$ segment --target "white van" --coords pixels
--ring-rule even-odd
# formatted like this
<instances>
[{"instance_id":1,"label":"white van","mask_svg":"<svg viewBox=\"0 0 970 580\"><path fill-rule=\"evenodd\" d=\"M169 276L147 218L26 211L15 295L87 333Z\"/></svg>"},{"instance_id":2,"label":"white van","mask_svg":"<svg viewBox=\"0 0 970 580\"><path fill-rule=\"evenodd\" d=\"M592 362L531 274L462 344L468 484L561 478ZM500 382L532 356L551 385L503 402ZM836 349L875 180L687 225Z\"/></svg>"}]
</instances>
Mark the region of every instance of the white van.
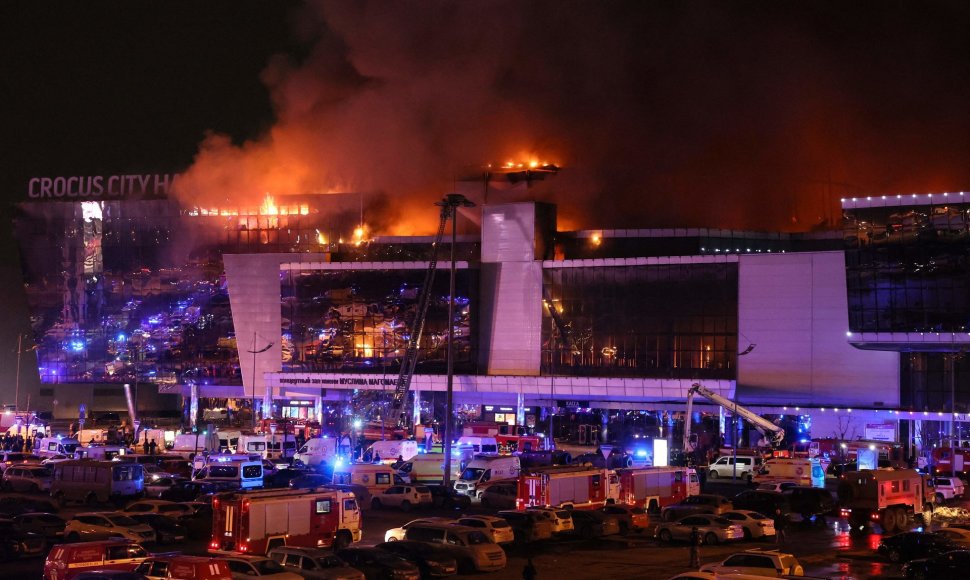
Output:
<instances>
[{"instance_id":1,"label":"white van","mask_svg":"<svg viewBox=\"0 0 970 580\"><path fill-rule=\"evenodd\" d=\"M818 459L812 458L772 458L765 461L764 465L753 476L752 481L758 484L766 482L794 482L801 486L807 486L825 488L825 473Z\"/></svg>"},{"instance_id":2,"label":"white van","mask_svg":"<svg viewBox=\"0 0 970 580\"><path fill-rule=\"evenodd\" d=\"M75 459L91 459L105 461L113 460L117 457L124 456L133 452L125 446L121 445L90 445L78 447L75 452Z\"/></svg>"},{"instance_id":3,"label":"white van","mask_svg":"<svg viewBox=\"0 0 970 580\"><path fill-rule=\"evenodd\" d=\"M335 459L338 455L337 439L324 436L310 439L298 450L294 456L294 461L300 461L307 467L316 467L322 463L333 464Z\"/></svg>"},{"instance_id":4,"label":"white van","mask_svg":"<svg viewBox=\"0 0 970 580\"><path fill-rule=\"evenodd\" d=\"M748 455L723 455L708 466L708 478L711 479L736 477L740 479L746 479L750 480L757 471L761 469L762 461L761 457Z\"/></svg>"},{"instance_id":5,"label":"white van","mask_svg":"<svg viewBox=\"0 0 970 580\"><path fill-rule=\"evenodd\" d=\"M291 433L277 433L267 436L267 449L266 458L279 464L283 463L287 464L294 456L296 452L296 441L295 436Z\"/></svg>"},{"instance_id":6,"label":"white van","mask_svg":"<svg viewBox=\"0 0 970 580\"><path fill-rule=\"evenodd\" d=\"M220 487L228 489L246 489L261 488L263 484L263 468L261 460L244 460L232 459L222 460L232 456L213 456L208 464L193 474L192 480L215 484Z\"/></svg>"},{"instance_id":7,"label":"white van","mask_svg":"<svg viewBox=\"0 0 970 580\"><path fill-rule=\"evenodd\" d=\"M238 441L242 434L241 430L217 430L217 435L219 440L220 452L236 453Z\"/></svg>"},{"instance_id":8,"label":"white van","mask_svg":"<svg viewBox=\"0 0 970 580\"><path fill-rule=\"evenodd\" d=\"M196 433L176 434L171 452L182 456L190 460L196 455L205 451L214 454L219 453L219 441L215 434L202 432Z\"/></svg>"},{"instance_id":9,"label":"white van","mask_svg":"<svg viewBox=\"0 0 970 580\"><path fill-rule=\"evenodd\" d=\"M390 463L397 461L399 457L406 461L412 458L418 454L418 446L417 441L411 440L383 440L374 442L365 452L364 457L370 457L372 461L379 461Z\"/></svg>"},{"instance_id":10,"label":"white van","mask_svg":"<svg viewBox=\"0 0 970 580\"><path fill-rule=\"evenodd\" d=\"M429 453L416 455L398 467L398 473L405 482L411 484L443 484L444 462L444 453ZM452 463L452 480L457 480L462 471L461 463L453 458Z\"/></svg>"},{"instance_id":11,"label":"white van","mask_svg":"<svg viewBox=\"0 0 970 580\"><path fill-rule=\"evenodd\" d=\"M456 492L475 497L478 485L494 481L514 479L518 478L521 469L520 458L516 456L478 455L470 461L453 485Z\"/></svg>"},{"instance_id":12,"label":"white van","mask_svg":"<svg viewBox=\"0 0 970 580\"><path fill-rule=\"evenodd\" d=\"M468 446L476 453L498 453L498 444L496 438L492 437L470 436L461 436L458 440L456 444L459 447Z\"/></svg>"},{"instance_id":13,"label":"white van","mask_svg":"<svg viewBox=\"0 0 970 580\"><path fill-rule=\"evenodd\" d=\"M266 458L268 449L267 440L267 436L262 434L241 434L238 438L233 453L244 454L258 454L262 458ZM220 436L220 447L222 447L222 442Z\"/></svg>"},{"instance_id":14,"label":"white van","mask_svg":"<svg viewBox=\"0 0 970 580\"><path fill-rule=\"evenodd\" d=\"M56 437L46 437L41 439L40 445L33 450L35 454L45 458L63 455L73 457L80 444L78 440L74 438L67 438L58 436Z\"/></svg>"}]
</instances>

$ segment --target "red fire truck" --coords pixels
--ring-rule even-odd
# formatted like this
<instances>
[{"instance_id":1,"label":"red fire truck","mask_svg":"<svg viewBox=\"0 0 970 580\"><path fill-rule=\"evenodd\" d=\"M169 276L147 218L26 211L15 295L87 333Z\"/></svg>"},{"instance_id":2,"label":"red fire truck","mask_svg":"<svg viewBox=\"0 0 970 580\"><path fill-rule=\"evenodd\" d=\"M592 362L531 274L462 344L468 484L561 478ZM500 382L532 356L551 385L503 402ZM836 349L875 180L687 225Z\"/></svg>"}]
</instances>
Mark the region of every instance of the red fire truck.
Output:
<instances>
[{"instance_id":1,"label":"red fire truck","mask_svg":"<svg viewBox=\"0 0 970 580\"><path fill-rule=\"evenodd\" d=\"M915 515L923 515L924 509L931 509L932 490L928 487L927 478L915 470L909 469L898 470L863 470L844 473L841 477L838 488L838 494L843 516L847 517L852 525L856 527L865 526L872 521L880 523L886 533L908 529L910 521Z\"/></svg>"},{"instance_id":2,"label":"red fire truck","mask_svg":"<svg viewBox=\"0 0 970 580\"><path fill-rule=\"evenodd\" d=\"M309 490L293 490L287 489L222 493L213 498L213 530L209 552L229 552L247 554L264 554L274 547L284 546L340 548L361 540L362 535L359 508L354 493L328 488L317 488Z\"/></svg>"},{"instance_id":3,"label":"red fire truck","mask_svg":"<svg viewBox=\"0 0 970 580\"><path fill-rule=\"evenodd\" d=\"M619 503L631 505L658 512L662 507L676 503L691 495L700 494L700 486L695 469L683 467L643 467L641 468L624 468L616 470L620 483Z\"/></svg>"},{"instance_id":4,"label":"red fire truck","mask_svg":"<svg viewBox=\"0 0 970 580\"><path fill-rule=\"evenodd\" d=\"M606 505L611 498L610 491L610 472L606 469L587 466L556 466L537 468L519 475L516 507L520 510L535 506L587 508L597 508Z\"/></svg>"},{"instance_id":5,"label":"red fire truck","mask_svg":"<svg viewBox=\"0 0 970 580\"><path fill-rule=\"evenodd\" d=\"M943 475L949 475L965 477L970 469L970 448L958 447L940 447L932 449L932 465L934 474Z\"/></svg>"}]
</instances>

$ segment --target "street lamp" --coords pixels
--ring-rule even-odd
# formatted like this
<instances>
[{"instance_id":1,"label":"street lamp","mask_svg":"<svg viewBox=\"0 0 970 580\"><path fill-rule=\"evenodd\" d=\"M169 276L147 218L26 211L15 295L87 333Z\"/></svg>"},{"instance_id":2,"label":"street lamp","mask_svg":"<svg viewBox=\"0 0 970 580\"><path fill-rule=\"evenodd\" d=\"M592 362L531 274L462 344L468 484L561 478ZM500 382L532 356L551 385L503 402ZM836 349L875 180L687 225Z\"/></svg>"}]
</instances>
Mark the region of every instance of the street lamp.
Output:
<instances>
[{"instance_id":1,"label":"street lamp","mask_svg":"<svg viewBox=\"0 0 970 580\"><path fill-rule=\"evenodd\" d=\"M266 351L273 347L274 342L270 341L266 346L260 349L256 349L257 334L254 331L253 336L253 349L246 351L253 355L252 372L252 397L251 401L252 427L254 431L256 427L256 414L255 403L256 397L255 393L256 381L256 355Z\"/></svg>"}]
</instances>

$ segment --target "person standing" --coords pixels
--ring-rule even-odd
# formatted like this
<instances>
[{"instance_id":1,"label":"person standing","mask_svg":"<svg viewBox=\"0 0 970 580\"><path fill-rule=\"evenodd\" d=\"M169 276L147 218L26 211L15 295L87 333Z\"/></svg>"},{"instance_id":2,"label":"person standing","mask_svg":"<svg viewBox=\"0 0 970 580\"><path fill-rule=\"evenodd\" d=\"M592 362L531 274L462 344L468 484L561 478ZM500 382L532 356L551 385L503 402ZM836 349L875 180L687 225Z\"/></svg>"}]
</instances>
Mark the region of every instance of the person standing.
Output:
<instances>
[{"instance_id":1,"label":"person standing","mask_svg":"<svg viewBox=\"0 0 970 580\"><path fill-rule=\"evenodd\" d=\"M149 454L151 455L155 455L156 453L157 446L156 441L152 439L149 444Z\"/></svg>"},{"instance_id":2,"label":"person standing","mask_svg":"<svg viewBox=\"0 0 970 580\"><path fill-rule=\"evenodd\" d=\"M779 545L786 543L787 539L787 531L788 519L785 514L783 514L780 508L776 508L773 520L775 529L776 538L776 544Z\"/></svg>"},{"instance_id":3,"label":"person standing","mask_svg":"<svg viewBox=\"0 0 970 580\"><path fill-rule=\"evenodd\" d=\"M702 537L699 529L696 526L692 528L689 538L690 550L690 562L689 566L692 568L700 568L700 558L699 549Z\"/></svg>"},{"instance_id":4,"label":"person standing","mask_svg":"<svg viewBox=\"0 0 970 580\"><path fill-rule=\"evenodd\" d=\"M522 576L523 580L535 580L537 577L537 570L531 558L533 557L529 556L526 564L524 567L522 572Z\"/></svg>"}]
</instances>

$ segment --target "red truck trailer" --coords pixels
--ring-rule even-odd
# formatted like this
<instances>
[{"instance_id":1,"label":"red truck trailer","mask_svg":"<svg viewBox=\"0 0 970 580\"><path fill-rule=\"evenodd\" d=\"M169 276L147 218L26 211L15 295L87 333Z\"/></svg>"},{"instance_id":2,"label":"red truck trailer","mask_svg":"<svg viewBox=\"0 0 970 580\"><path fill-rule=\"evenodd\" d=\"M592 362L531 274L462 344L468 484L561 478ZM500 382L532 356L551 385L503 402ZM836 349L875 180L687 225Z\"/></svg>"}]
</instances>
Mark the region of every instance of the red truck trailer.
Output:
<instances>
[{"instance_id":1,"label":"red truck trailer","mask_svg":"<svg viewBox=\"0 0 970 580\"><path fill-rule=\"evenodd\" d=\"M607 469L584 466L553 466L534 469L520 474L518 481L518 489L516 507L520 510L535 506L587 508L597 508L606 505L610 499L610 474Z\"/></svg>"},{"instance_id":2,"label":"red truck trailer","mask_svg":"<svg viewBox=\"0 0 970 580\"><path fill-rule=\"evenodd\" d=\"M221 493L213 498L213 529L209 551L248 554L265 554L274 547L289 546L322 548L331 547L337 549L358 541L362 538L360 512L354 493L328 488L317 488L309 490L299 489L293 490L287 489Z\"/></svg>"},{"instance_id":3,"label":"red truck trailer","mask_svg":"<svg viewBox=\"0 0 970 580\"><path fill-rule=\"evenodd\" d=\"M657 512L663 507L676 503L689 496L700 494L700 487L696 472L693 468L679 467L644 467L640 468L624 468L616 470L619 480L620 488L618 502Z\"/></svg>"}]
</instances>

